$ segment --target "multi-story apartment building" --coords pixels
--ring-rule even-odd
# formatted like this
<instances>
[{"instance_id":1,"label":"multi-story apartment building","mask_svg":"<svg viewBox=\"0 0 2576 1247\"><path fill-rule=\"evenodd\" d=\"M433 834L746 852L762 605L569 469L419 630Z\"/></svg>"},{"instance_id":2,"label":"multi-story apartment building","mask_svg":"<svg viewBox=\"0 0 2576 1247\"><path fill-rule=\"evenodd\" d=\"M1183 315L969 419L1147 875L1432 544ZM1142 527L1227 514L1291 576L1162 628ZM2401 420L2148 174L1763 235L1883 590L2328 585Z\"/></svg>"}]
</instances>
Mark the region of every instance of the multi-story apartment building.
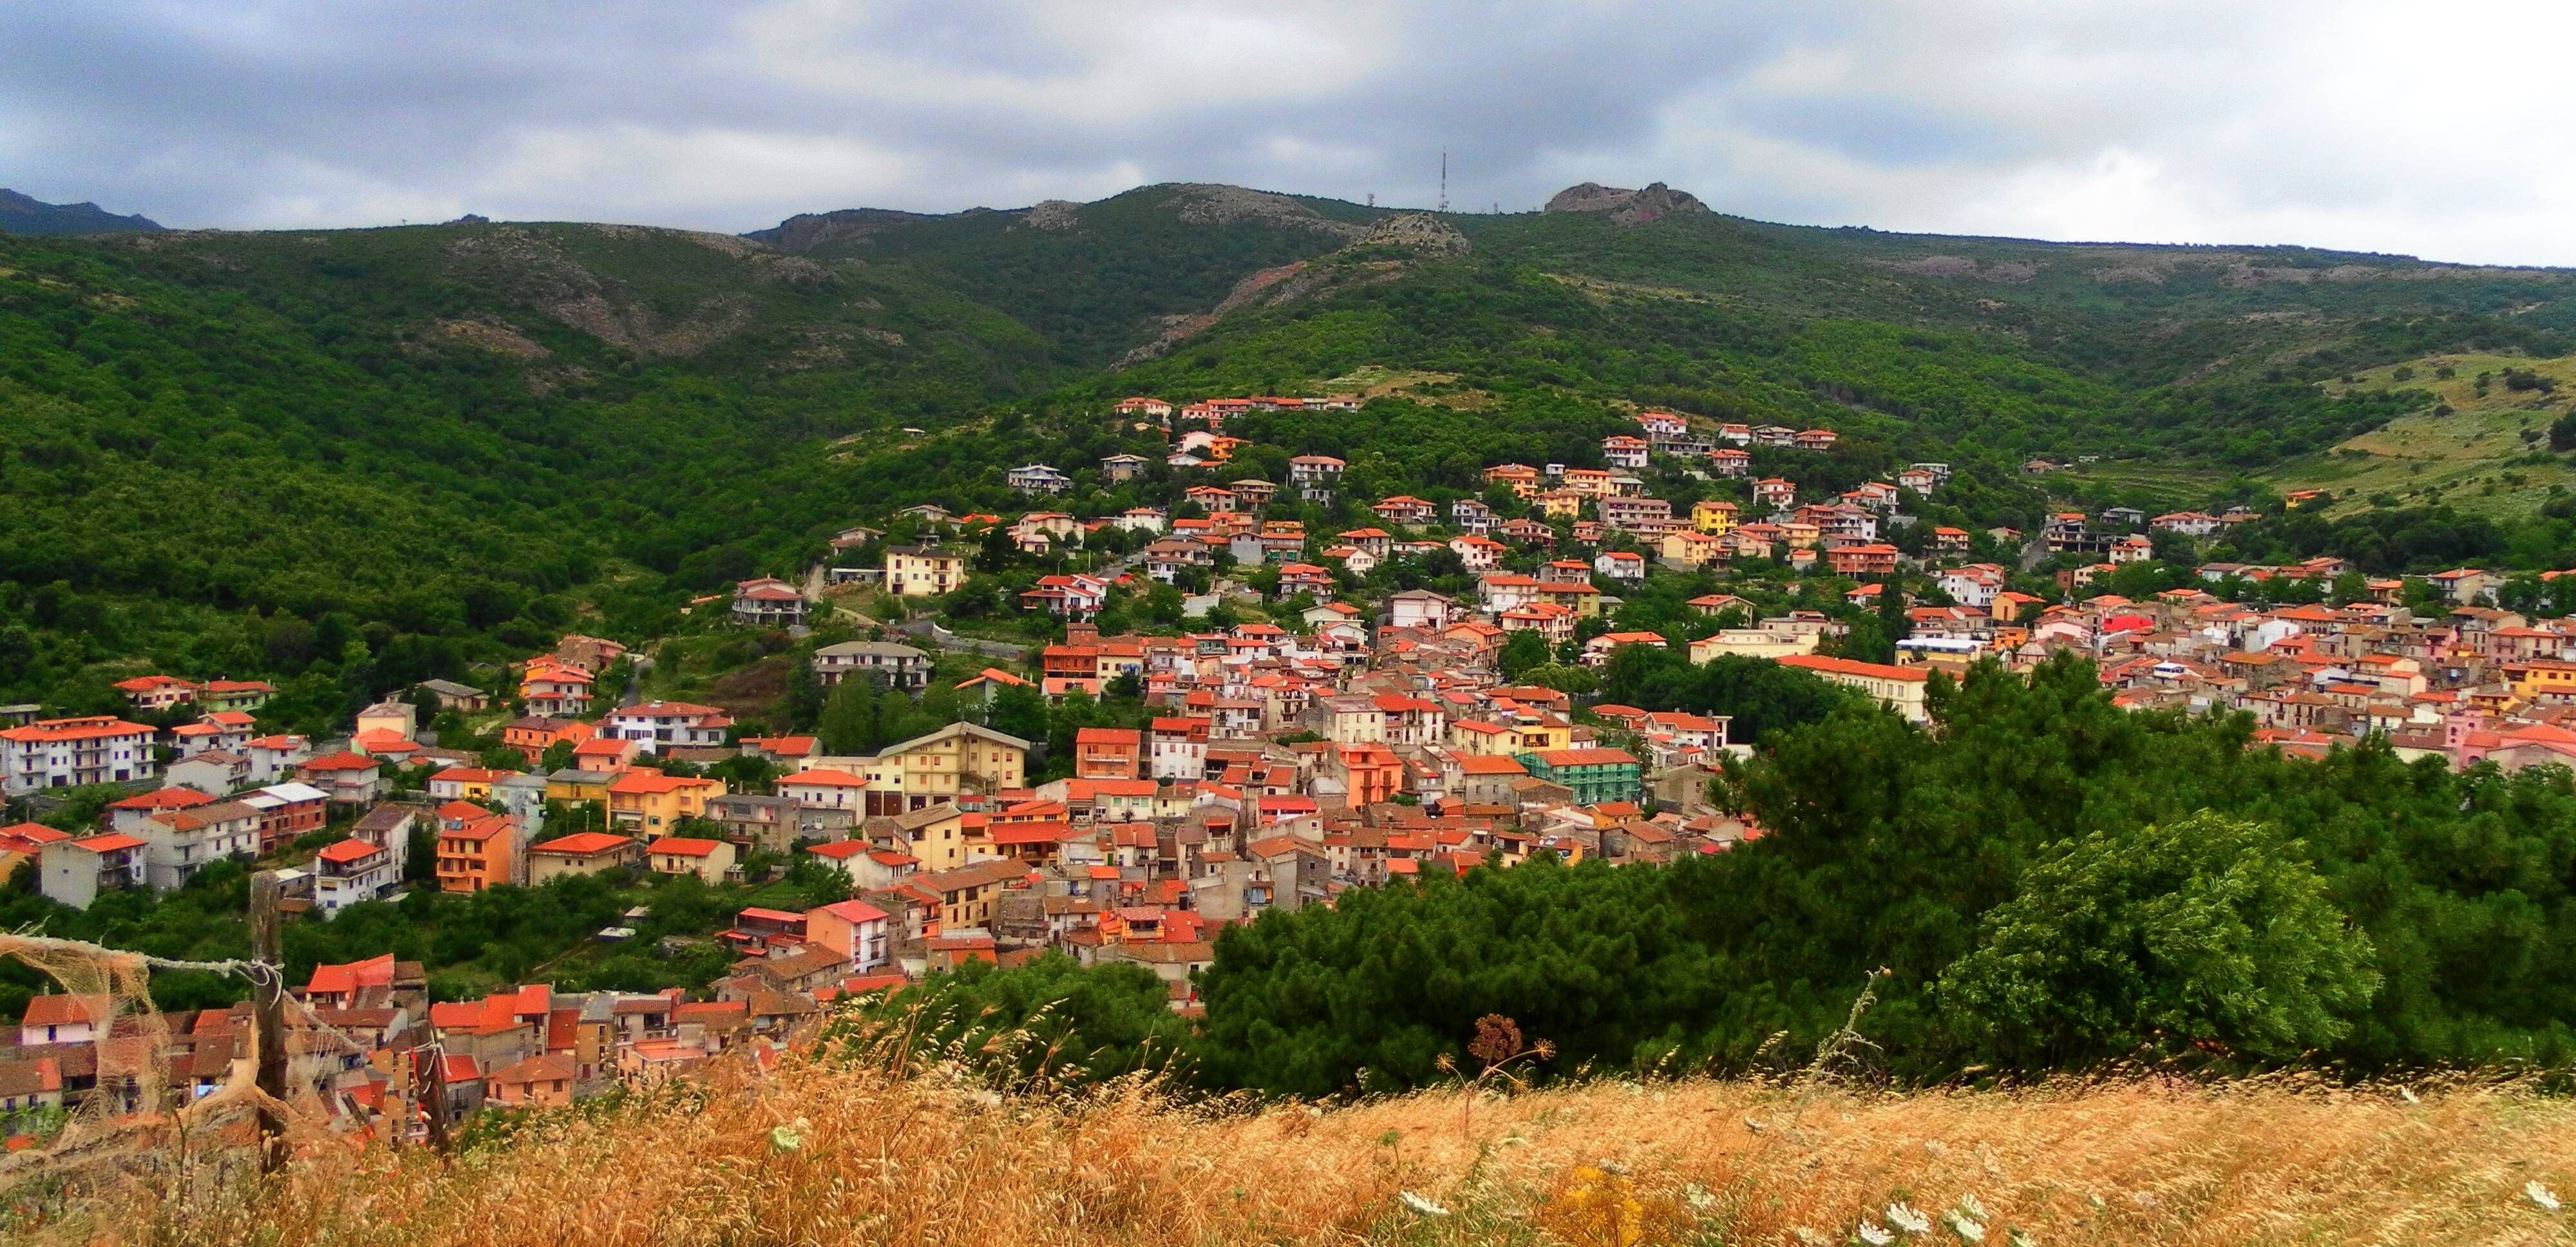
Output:
<instances>
[{"instance_id":1,"label":"multi-story apartment building","mask_svg":"<svg viewBox=\"0 0 2576 1247\"><path fill-rule=\"evenodd\" d=\"M159 813L139 821L133 834L145 842L145 883L156 892L182 887L210 863L233 858L249 859L260 849L261 810L243 801L226 801Z\"/></svg>"},{"instance_id":2,"label":"multi-story apartment building","mask_svg":"<svg viewBox=\"0 0 2576 1247\"><path fill-rule=\"evenodd\" d=\"M666 834L683 819L706 817L706 802L726 795L725 784L716 780L664 775L649 769L636 769L620 775L608 786L608 812L612 825L654 836Z\"/></svg>"},{"instance_id":3,"label":"multi-story apartment building","mask_svg":"<svg viewBox=\"0 0 2576 1247\"><path fill-rule=\"evenodd\" d=\"M898 814L949 801L967 794L989 794L1023 786L1029 742L970 723L955 723L930 734L886 747L873 758L854 760L857 771L868 783L865 799L869 816Z\"/></svg>"},{"instance_id":4,"label":"multi-story apartment building","mask_svg":"<svg viewBox=\"0 0 2576 1247\"><path fill-rule=\"evenodd\" d=\"M819 647L813 655L813 668L818 683L829 688L852 674L877 681L890 688L912 690L926 686L932 664L926 652L908 645L883 641L850 641Z\"/></svg>"},{"instance_id":5,"label":"multi-story apartment building","mask_svg":"<svg viewBox=\"0 0 2576 1247\"><path fill-rule=\"evenodd\" d=\"M602 720L602 739L635 742L643 753L649 754L676 747L722 747L732 721L722 708L687 703L651 702L614 710Z\"/></svg>"},{"instance_id":6,"label":"multi-story apartment building","mask_svg":"<svg viewBox=\"0 0 2576 1247\"><path fill-rule=\"evenodd\" d=\"M804 623L808 609L807 601L795 586L774 578L760 578L739 582L736 586L731 606L731 616L737 624L762 627L785 627Z\"/></svg>"},{"instance_id":7,"label":"multi-story apartment building","mask_svg":"<svg viewBox=\"0 0 2576 1247\"><path fill-rule=\"evenodd\" d=\"M521 699L532 716L572 718L587 712L595 679L591 671L547 659L529 663L521 682Z\"/></svg>"},{"instance_id":8,"label":"multi-story apartment building","mask_svg":"<svg viewBox=\"0 0 2576 1247\"><path fill-rule=\"evenodd\" d=\"M477 807L460 803L436 811L439 827L436 854L436 875L441 890L453 893L471 893L519 881L519 829L506 815L481 813Z\"/></svg>"},{"instance_id":9,"label":"multi-story apartment building","mask_svg":"<svg viewBox=\"0 0 2576 1247\"><path fill-rule=\"evenodd\" d=\"M951 592L963 584L968 571L965 554L918 546L895 546L887 548L884 576L885 590L900 596L936 596Z\"/></svg>"},{"instance_id":10,"label":"multi-story apartment building","mask_svg":"<svg viewBox=\"0 0 2576 1247\"><path fill-rule=\"evenodd\" d=\"M42 721L0 731L0 791L13 797L44 789L149 779L155 775L156 761L152 750L153 728L108 716L93 716Z\"/></svg>"}]
</instances>

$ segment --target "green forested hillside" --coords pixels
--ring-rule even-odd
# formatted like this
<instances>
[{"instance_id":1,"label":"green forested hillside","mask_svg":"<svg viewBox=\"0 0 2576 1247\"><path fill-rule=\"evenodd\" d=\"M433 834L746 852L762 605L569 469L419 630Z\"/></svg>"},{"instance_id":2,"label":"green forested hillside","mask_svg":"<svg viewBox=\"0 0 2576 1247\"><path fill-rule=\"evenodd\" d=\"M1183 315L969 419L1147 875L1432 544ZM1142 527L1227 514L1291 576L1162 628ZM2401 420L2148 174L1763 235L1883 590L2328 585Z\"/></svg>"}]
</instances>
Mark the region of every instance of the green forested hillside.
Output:
<instances>
[{"instance_id":1,"label":"green forested hillside","mask_svg":"<svg viewBox=\"0 0 2576 1247\"><path fill-rule=\"evenodd\" d=\"M1139 189L1086 205L1052 204L1020 212L976 212L912 219L889 228L873 221L865 233L773 230L750 235L819 258L855 258L905 265L1007 314L1048 338L1058 363L1101 368L1153 337L1169 318L1201 314L1221 302L1237 282L1258 271L1314 257L1353 240L1380 212L1334 201L1274 195L1228 187L1166 184Z\"/></svg>"},{"instance_id":2,"label":"green forested hillside","mask_svg":"<svg viewBox=\"0 0 2576 1247\"><path fill-rule=\"evenodd\" d=\"M633 628L672 606L665 585L711 585L772 563L807 529L834 522L796 482L824 439L973 408L1045 379L1044 344L1009 320L905 276L814 265L727 238L619 228L476 226L304 235L156 235L114 242L0 239L0 676L8 694L42 699L94 661L132 655L186 671L298 675L319 664L336 694L446 672L493 647L538 646L596 610L588 626Z\"/></svg>"},{"instance_id":3,"label":"green forested hillside","mask_svg":"<svg viewBox=\"0 0 2576 1247\"><path fill-rule=\"evenodd\" d=\"M2576 318L2563 272L2464 268L2291 249L2157 248L1916 237L1679 214L1630 228L1595 215L1446 216L1465 253L1368 241L1383 210L1220 187L1161 185L1090 204L937 216L828 213L746 239L624 226L466 224L359 231L151 234L79 239L0 237L0 697L85 705L133 669L271 676L290 685L281 713L324 716L394 684L520 651L573 627L647 636L688 598L746 574L795 572L836 528L917 500L1006 507L1001 469L1040 457L1085 470L1097 455L1154 443L1103 418L1104 401L1126 393L1316 392L1365 369L1441 376L1357 417L1255 419L1253 469L1301 449L1351 457L1354 490L1473 490L1476 470L1498 457L1587 462L1628 403L1843 431L1846 441L1818 472L1839 480L1910 458L1952 459L2006 518L2040 505L2040 491L2009 481L2020 458L2090 454L2214 480L2291 461L2433 404L2423 391L2341 378L2445 351L2565 355Z\"/></svg>"}]
</instances>

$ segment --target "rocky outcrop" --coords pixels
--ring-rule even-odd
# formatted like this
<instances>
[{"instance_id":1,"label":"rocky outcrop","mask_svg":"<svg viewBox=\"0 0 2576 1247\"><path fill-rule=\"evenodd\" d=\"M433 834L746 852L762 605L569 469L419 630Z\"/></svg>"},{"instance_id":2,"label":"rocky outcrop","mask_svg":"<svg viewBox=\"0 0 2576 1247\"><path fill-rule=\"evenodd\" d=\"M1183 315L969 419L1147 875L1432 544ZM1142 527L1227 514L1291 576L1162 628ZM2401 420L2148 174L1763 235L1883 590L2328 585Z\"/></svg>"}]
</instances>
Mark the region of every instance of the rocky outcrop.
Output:
<instances>
[{"instance_id":1,"label":"rocky outcrop","mask_svg":"<svg viewBox=\"0 0 2576 1247\"><path fill-rule=\"evenodd\" d=\"M1122 368L1162 356L1175 345L1208 328L1228 314L1250 306L1269 303L1292 297L1298 288L1292 280L1308 271L1308 261L1295 261L1284 265L1257 271L1240 280L1223 300L1209 312L1168 317L1156 338L1125 353L1114 366Z\"/></svg>"},{"instance_id":2,"label":"rocky outcrop","mask_svg":"<svg viewBox=\"0 0 2576 1247\"><path fill-rule=\"evenodd\" d=\"M744 237L790 253L806 252L822 246L838 244L865 245L876 235L922 221L937 219L935 215L892 210L860 208L791 216L775 227L746 233Z\"/></svg>"},{"instance_id":3,"label":"rocky outcrop","mask_svg":"<svg viewBox=\"0 0 2576 1247\"><path fill-rule=\"evenodd\" d=\"M1636 191L1609 187L1593 182L1584 182L1564 189L1550 198L1542 209L1547 213L1575 213L1607 211L1624 205L1635 197Z\"/></svg>"},{"instance_id":4,"label":"rocky outcrop","mask_svg":"<svg viewBox=\"0 0 2576 1247\"><path fill-rule=\"evenodd\" d=\"M1422 213L1406 213L1383 219L1359 241L1359 245L1391 245L1444 255L1464 255L1472 249L1469 241L1456 230L1433 215Z\"/></svg>"},{"instance_id":5,"label":"rocky outcrop","mask_svg":"<svg viewBox=\"0 0 2576 1247\"><path fill-rule=\"evenodd\" d=\"M1658 182L1641 189L1615 188L1588 182L1569 187L1550 198L1543 210L1549 213L1604 213L1612 223L1624 226L1642 225L1669 216L1709 215L1711 210L1693 195Z\"/></svg>"},{"instance_id":6,"label":"rocky outcrop","mask_svg":"<svg viewBox=\"0 0 2576 1247\"><path fill-rule=\"evenodd\" d=\"M549 350L505 323L485 318L461 318L432 321L424 336L456 345L523 360L543 358L550 354Z\"/></svg>"},{"instance_id":7,"label":"rocky outcrop","mask_svg":"<svg viewBox=\"0 0 2576 1247\"><path fill-rule=\"evenodd\" d=\"M1870 260L1876 266L1911 275L1944 279L1979 280L2018 285L2030 281L2039 270L2039 264L2027 261L1999 261L1983 263L1968 257L1944 254L1938 254L1904 259Z\"/></svg>"},{"instance_id":8,"label":"rocky outcrop","mask_svg":"<svg viewBox=\"0 0 2576 1247\"><path fill-rule=\"evenodd\" d=\"M1239 281L1224 299L1207 312L1166 317L1156 338L1126 353L1114 365L1123 368L1159 357L1228 316L1251 308L1272 307L1393 280L1418 266L1419 260L1368 253L1369 246L1395 247L1417 252L1424 258L1464 255L1471 249L1469 241L1454 228L1428 213L1405 213L1384 218L1350 244L1314 261L1302 260L1254 272Z\"/></svg>"},{"instance_id":9,"label":"rocky outcrop","mask_svg":"<svg viewBox=\"0 0 2576 1247\"><path fill-rule=\"evenodd\" d=\"M1029 228L1044 231L1065 231L1074 229L1080 224L1079 211L1081 205L1069 200L1051 199L1039 203L1025 212L1021 224Z\"/></svg>"},{"instance_id":10,"label":"rocky outcrop","mask_svg":"<svg viewBox=\"0 0 2576 1247\"><path fill-rule=\"evenodd\" d=\"M558 322L640 356L688 356L734 334L752 321L752 310L747 297L729 292L701 299L685 313L672 314L569 257L550 235L515 226L474 227L445 247L447 276L533 305ZM611 238L687 233L628 226L584 227ZM761 251L755 258L774 261L780 258Z\"/></svg>"},{"instance_id":11,"label":"rocky outcrop","mask_svg":"<svg viewBox=\"0 0 2576 1247\"><path fill-rule=\"evenodd\" d=\"M1167 184L1173 193L1162 203L1184 222L1201 226L1249 222L1289 228L1301 228L1354 241L1369 232L1365 226L1329 220L1309 205L1287 196L1222 184Z\"/></svg>"}]
</instances>

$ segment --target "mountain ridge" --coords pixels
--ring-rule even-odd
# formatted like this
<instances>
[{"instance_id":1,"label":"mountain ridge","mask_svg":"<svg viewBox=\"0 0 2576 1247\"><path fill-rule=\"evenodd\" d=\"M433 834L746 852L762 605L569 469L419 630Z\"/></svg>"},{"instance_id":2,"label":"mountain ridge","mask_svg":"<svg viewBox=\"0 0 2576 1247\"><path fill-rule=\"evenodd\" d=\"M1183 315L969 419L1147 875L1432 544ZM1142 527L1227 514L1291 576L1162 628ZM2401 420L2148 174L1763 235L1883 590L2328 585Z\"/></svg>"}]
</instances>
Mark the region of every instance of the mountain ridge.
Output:
<instances>
[{"instance_id":1,"label":"mountain ridge","mask_svg":"<svg viewBox=\"0 0 2576 1247\"><path fill-rule=\"evenodd\" d=\"M8 188L0 188L0 232L32 236L58 236L126 232L158 232L167 228L139 214L122 216L109 213L93 202L66 204L47 203Z\"/></svg>"},{"instance_id":2,"label":"mountain ridge","mask_svg":"<svg viewBox=\"0 0 2576 1247\"><path fill-rule=\"evenodd\" d=\"M911 226L989 217L1021 219L1050 208L1078 211L1160 193L1223 192L1288 201L1305 206L1326 205L1373 220L1400 215L1427 217L1454 225L1548 214L1614 218L1622 224L1644 224L1667 216L1708 217L1763 229L1806 232L1885 241L2019 247L2068 251L2109 249L2190 256L2248 253L2285 257L2344 258L2364 262L2406 264L2476 273L2576 273L2576 266L2427 259L2410 253L2332 248L2294 242L2154 242L2101 238L2045 238L2007 234L1900 231L1865 225L1822 225L1762 220L1718 211L1689 192L1656 181L1636 190L1583 181L1555 193L1537 213L1442 212L1431 208L1371 205L1224 183L1165 182L1146 184L1089 202L1050 199L1019 207L980 206L945 212L861 206L794 214L771 226L745 231L739 236L797 252L841 240L840 231L817 228L845 221L861 226L853 235L864 238Z\"/></svg>"}]
</instances>

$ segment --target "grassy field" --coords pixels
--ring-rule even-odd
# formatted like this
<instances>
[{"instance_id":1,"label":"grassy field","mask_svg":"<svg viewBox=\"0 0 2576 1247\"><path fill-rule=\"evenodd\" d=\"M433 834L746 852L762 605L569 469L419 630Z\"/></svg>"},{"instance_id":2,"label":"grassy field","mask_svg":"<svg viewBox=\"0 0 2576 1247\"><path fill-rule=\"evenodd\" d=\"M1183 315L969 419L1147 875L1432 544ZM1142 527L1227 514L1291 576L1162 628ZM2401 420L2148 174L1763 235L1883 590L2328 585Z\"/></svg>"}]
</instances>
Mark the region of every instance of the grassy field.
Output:
<instances>
[{"instance_id":1,"label":"grassy field","mask_svg":"<svg viewBox=\"0 0 2576 1247\"><path fill-rule=\"evenodd\" d=\"M467 1245L842 1243L1013 1244L1826 1244L1922 1218L1915 1242L2182 1247L2225 1244L2576 1243L2576 1215L2549 1209L2549 1193L2576 1190L2576 1104L2513 1087L2336 1088L2294 1077L2216 1087L2144 1079L2018 1092L1886 1094L1735 1082L1607 1083L1507 1097L1425 1093L1346 1106L1177 1107L1134 1085L1082 1097L1006 1097L939 1073L917 1078L791 1059L767 1080L715 1071L703 1089L541 1116L447 1164L433 1154L337 1144L313 1148L272 1186L195 1169L198 1186L176 1199L157 1181L123 1188L26 1236L26 1242Z\"/></svg>"},{"instance_id":2,"label":"grassy field","mask_svg":"<svg viewBox=\"0 0 2576 1247\"><path fill-rule=\"evenodd\" d=\"M2576 486L2576 468L2566 456L2547 454L2546 429L2576 401L2576 357L2534 359L2512 356L2467 354L2434 356L2359 373L2351 384L2332 383L2329 389L2412 390L2426 395L2422 408L2319 454L2290 461L2264 474L2278 489L2327 488L2343 496L2337 511L2348 512L2392 499L2403 505L2446 503L2470 513L2501 517L2531 513L2557 489ZM2509 389L2501 379L2506 368L2523 369L2558 383L2557 393ZM2481 373L2490 379L2480 394Z\"/></svg>"},{"instance_id":3,"label":"grassy field","mask_svg":"<svg viewBox=\"0 0 2576 1247\"><path fill-rule=\"evenodd\" d=\"M2230 478L2223 470L2203 466L2144 460L2106 460L2071 466L2046 478L2053 489L2082 484L2105 486L2153 511L2198 508Z\"/></svg>"}]
</instances>

